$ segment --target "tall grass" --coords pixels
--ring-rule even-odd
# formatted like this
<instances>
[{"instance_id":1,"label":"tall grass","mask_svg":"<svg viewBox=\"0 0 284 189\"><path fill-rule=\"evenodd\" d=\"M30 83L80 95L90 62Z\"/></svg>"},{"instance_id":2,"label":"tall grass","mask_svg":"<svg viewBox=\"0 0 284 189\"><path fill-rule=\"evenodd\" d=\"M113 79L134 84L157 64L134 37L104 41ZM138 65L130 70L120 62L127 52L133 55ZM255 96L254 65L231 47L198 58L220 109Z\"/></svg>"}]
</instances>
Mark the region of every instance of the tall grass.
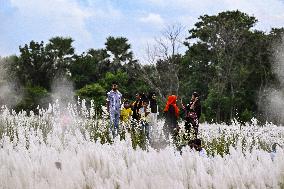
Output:
<instances>
[{"instance_id":1,"label":"tall grass","mask_svg":"<svg viewBox=\"0 0 284 189\"><path fill-rule=\"evenodd\" d=\"M163 122L161 119L152 129L151 144L146 138L139 125L134 126L125 124L118 137L113 138L109 131L109 120L106 110L99 119L92 105L88 109L83 101L75 105L70 104L65 108L56 103L45 109L38 108L38 112L24 112L16 113L3 106L0 113L0 188L145 188L284 188L284 153L282 149L278 148L273 161L270 153L272 144L277 143L284 146L284 127L270 124L259 126L255 120L250 124L243 126L235 122L230 125L220 124L200 124L200 136L209 157L200 157L198 153L193 151L188 146L182 147L182 153L177 150L177 146L187 144L183 137L184 132L182 127L176 141L165 141L162 130Z\"/></svg>"}]
</instances>

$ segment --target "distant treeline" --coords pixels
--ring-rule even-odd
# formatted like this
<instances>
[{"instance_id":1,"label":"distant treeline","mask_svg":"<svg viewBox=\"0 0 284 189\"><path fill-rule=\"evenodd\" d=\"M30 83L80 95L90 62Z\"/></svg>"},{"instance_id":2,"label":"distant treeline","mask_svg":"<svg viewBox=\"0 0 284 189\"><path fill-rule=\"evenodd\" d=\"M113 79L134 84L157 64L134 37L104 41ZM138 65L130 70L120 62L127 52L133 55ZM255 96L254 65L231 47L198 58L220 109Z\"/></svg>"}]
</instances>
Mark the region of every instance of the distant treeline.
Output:
<instances>
[{"instance_id":1,"label":"distant treeline","mask_svg":"<svg viewBox=\"0 0 284 189\"><path fill-rule=\"evenodd\" d=\"M278 121L267 114L263 105L269 94L268 88L277 88L279 81L272 69L274 63L275 47L283 42L281 37L284 33L284 28L274 28L268 33L253 29L258 19L238 11L227 11L211 16L205 15L200 17L194 28L188 30L186 39L181 39L182 26L177 25L169 26L162 34L161 38L156 38L156 45L147 47L146 52L149 64L141 64L134 56L127 38L123 37L107 37L105 47L101 49L91 49L81 54L75 54L72 38L54 37L46 43L32 41L28 44L19 47L20 52L19 56L11 56L2 59L7 69L7 81L16 81L23 91L23 98L13 107L18 111L22 109L33 110L37 108L37 104L47 105L52 87L52 82L55 78L64 77L73 81L76 95L89 100L93 99L98 110L105 101L106 91L110 90L112 80L118 81L120 90L125 98L132 100L137 92L149 93L154 92L158 95L162 112L168 94L176 93L184 102L189 101L192 92L196 91L201 94L202 110L202 120L210 122L227 122L234 119L244 122L249 121L253 116L263 121ZM186 53L180 54L178 49L181 45L187 48Z\"/></svg>"}]
</instances>

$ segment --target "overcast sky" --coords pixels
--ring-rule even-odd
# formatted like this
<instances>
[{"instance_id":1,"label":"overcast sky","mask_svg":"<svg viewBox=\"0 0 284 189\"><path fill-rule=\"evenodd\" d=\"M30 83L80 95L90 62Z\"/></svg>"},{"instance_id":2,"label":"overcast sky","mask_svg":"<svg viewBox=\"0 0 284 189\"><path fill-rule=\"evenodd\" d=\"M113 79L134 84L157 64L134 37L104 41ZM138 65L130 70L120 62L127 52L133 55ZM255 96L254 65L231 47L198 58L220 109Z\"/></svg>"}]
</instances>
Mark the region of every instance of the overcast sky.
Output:
<instances>
[{"instance_id":1,"label":"overcast sky","mask_svg":"<svg viewBox=\"0 0 284 189\"><path fill-rule=\"evenodd\" d=\"M27 43L32 40L39 41L46 41L52 37L57 36L70 36L75 40L74 45L78 54L90 48L103 48L107 36L122 36L128 38L132 46L135 56L139 58L143 57L147 43L152 43L155 37L159 36L162 29L167 25L178 23L182 24L188 29L192 27L197 20L199 16L205 14L212 15L225 10L234 10L238 9L256 17L259 21L255 28L268 32L270 31L271 27L284 27L284 0L278 0L193 0L0 0L0 56L4 56L14 54L19 54L18 46Z\"/></svg>"}]
</instances>

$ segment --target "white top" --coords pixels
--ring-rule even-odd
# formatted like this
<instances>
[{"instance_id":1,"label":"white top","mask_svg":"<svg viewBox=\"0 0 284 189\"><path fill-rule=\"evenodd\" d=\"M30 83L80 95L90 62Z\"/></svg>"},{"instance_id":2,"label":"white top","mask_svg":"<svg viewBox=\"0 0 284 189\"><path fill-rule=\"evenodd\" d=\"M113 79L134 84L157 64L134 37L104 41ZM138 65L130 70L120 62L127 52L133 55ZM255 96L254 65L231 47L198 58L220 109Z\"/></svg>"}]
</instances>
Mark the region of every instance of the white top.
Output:
<instances>
[{"instance_id":1,"label":"white top","mask_svg":"<svg viewBox=\"0 0 284 189\"><path fill-rule=\"evenodd\" d=\"M146 108L146 112L145 113L145 109L143 105L139 110L139 114L141 115L141 120L143 120L147 122L149 122L149 115L151 111L150 106L149 108L149 104ZM145 114L148 113L148 115Z\"/></svg>"},{"instance_id":2,"label":"white top","mask_svg":"<svg viewBox=\"0 0 284 189\"><path fill-rule=\"evenodd\" d=\"M109 108L110 112L113 112L120 113L121 103L122 94L117 90L118 91L114 91L112 90L107 93L107 100L109 103Z\"/></svg>"}]
</instances>

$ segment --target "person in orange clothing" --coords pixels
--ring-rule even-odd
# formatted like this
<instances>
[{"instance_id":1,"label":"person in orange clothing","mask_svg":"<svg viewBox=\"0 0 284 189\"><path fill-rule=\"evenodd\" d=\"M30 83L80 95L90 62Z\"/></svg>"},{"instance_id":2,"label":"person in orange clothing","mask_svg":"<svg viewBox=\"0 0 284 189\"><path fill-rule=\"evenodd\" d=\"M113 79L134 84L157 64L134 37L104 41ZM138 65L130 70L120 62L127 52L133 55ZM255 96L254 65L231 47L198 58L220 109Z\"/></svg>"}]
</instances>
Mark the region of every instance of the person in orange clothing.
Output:
<instances>
[{"instance_id":1,"label":"person in orange clothing","mask_svg":"<svg viewBox=\"0 0 284 189\"><path fill-rule=\"evenodd\" d=\"M165 136L168 140L169 136L170 133L175 139L175 137L179 130L178 124L179 110L179 109L176 104L177 100L177 96L175 95L171 95L167 97L169 98L168 99L164 110L165 120L164 128L163 128Z\"/></svg>"}]
</instances>

